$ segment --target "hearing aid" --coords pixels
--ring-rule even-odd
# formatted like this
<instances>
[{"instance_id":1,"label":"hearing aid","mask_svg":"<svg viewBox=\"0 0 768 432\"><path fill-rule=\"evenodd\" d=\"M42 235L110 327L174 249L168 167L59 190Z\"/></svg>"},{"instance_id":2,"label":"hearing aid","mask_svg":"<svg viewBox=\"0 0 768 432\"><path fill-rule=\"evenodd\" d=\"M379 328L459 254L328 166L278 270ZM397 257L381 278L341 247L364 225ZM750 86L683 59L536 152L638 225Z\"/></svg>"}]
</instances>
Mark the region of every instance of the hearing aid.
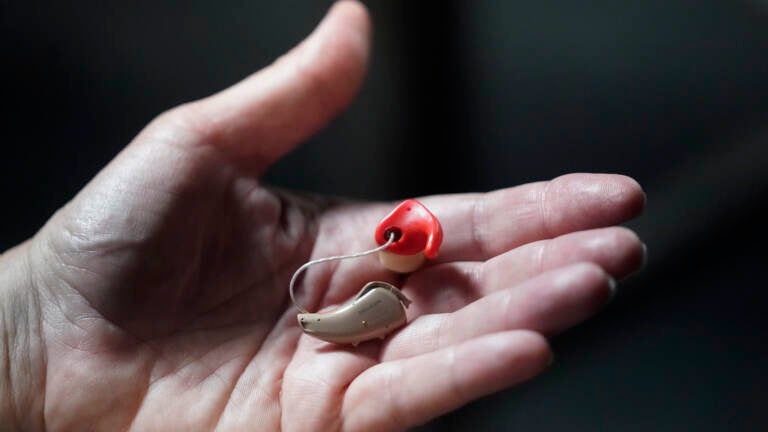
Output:
<instances>
[{"instance_id":1,"label":"hearing aid","mask_svg":"<svg viewBox=\"0 0 768 432\"><path fill-rule=\"evenodd\" d=\"M383 266L393 271L401 273L410 273L419 268L427 258L432 259L436 257L442 241L442 228L437 218L421 203L413 199L409 199L399 205L379 223L375 231L375 239L379 245L385 244L390 235L394 235L395 239L391 246L379 252L379 260Z\"/></svg>"},{"instance_id":2,"label":"hearing aid","mask_svg":"<svg viewBox=\"0 0 768 432\"><path fill-rule=\"evenodd\" d=\"M390 332L406 323L406 308L411 302L402 292L389 283L378 281L374 281L365 285L359 293L345 304L330 312L324 313L304 313L298 314L297 318L302 329L307 334L326 341L341 344L351 344L355 346L361 342L377 338L384 339Z\"/></svg>"},{"instance_id":3,"label":"hearing aid","mask_svg":"<svg viewBox=\"0 0 768 432\"><path fill-rule=\"evenodd\" d=\"M393 331L407 323L406 309L412 302L396 287L386 282L374 281L365 284L357 294L340 306L327 312L310 313L295 300L294 287L298 276L310 266L334 260L350 259L378 253L381 265L394 272L407 273L417 270L425 261L436 257L442 241L442 229L438 220L428 209L416 200L410 199L400 204L378 224L374 232L374 240L380 245L370 250L352 254L328 257L307 262L297 269L289 283L289 296L300 312L297 316L298 324L305 334L332 343L357 345L368 340L383 339Z\"/></svg>"}]
</instances>

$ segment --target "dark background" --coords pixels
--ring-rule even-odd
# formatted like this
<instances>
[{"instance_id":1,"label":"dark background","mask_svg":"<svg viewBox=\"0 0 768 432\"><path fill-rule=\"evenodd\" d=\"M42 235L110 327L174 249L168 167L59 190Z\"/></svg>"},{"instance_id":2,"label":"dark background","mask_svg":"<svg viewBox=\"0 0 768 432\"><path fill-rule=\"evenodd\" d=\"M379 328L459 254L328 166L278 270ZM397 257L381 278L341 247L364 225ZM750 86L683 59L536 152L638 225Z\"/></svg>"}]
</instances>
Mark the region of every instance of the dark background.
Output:
<instances>
[{"instance_id":1,"label":"dark background","mask_svg":"<svg viewBox=\"0 0 768 432\"><path fill-rule=\"evenodd\" d=\"M278 185L366 199L390 199L424 194L484 190L544 179L572 171L617 172L633 176L643 184L649 197L647 213L630 225L647 241L650 257L646 271L621 283L618 300L593 320L554 339L556 365L540 379L473 404L425 426L423 430L568 430L675 431L766 430L768 426L768 349L765 212L768 195L768 1L657 0L624 1L379 1L367 1L377 30L370 74L360 97L339 120L270 170L267 181ZM330 1L191 1L183 3L143 0L127 5L91 0L75 2L0 2L0 29L3 65L0 179L3 195L0 229L0 250L28 238L158 113L180 103L207 95L266 65L309 33L330 5Z\"/></svg>"}]
</instances>

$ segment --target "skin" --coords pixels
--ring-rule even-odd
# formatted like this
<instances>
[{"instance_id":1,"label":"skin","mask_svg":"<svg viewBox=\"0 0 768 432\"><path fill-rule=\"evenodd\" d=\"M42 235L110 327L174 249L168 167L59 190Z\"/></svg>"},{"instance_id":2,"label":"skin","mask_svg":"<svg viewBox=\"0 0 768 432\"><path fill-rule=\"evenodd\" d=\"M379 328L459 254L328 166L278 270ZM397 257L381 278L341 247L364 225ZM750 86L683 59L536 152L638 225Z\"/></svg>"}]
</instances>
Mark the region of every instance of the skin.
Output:
<instances>
[{"instance_id":1,"label":"skin","mask_svg":"<svg viewBox=\"0 0 768 432\"><path fill-rule=\"evenodd\" d=\"M395 283L414 302L408 310L409 324L386 340L363 343L356 348L333 346L302 334L286 292L291 272L309 259L363 250L372 246L372 228L396 203L354 203L264 188L258 177L267 167L328 122L351 101L363 78L369 49L370 22L364 7L353 1L338 2L315 32L303 43L269 67L214 96L173 109L159 116L30 240L0 256L0 430L292 430L398 430L425 422L475 399L532 378L546 369L553 358L545 338L593 316L612 296L611 278L621 278L641 267L644 247L632 231L614 226L642 212L646 196L635 180L619 175L576 174L488 193L418 198L442 221L446 239L437 259L403 279L382 268L374 257L314 267L304 277L297 293L305 307L315 311L345 301L371 279Z\"/></svg>"}]
</instances>

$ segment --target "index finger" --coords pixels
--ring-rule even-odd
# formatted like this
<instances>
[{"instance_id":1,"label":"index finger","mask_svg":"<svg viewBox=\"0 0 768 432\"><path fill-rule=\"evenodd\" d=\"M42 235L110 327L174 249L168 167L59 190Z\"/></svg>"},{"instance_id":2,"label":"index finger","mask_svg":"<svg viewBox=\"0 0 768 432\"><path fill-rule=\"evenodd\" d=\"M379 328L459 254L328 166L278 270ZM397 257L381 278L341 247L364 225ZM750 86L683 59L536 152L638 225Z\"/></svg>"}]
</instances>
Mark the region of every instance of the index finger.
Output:
<instances>
[{"instance_id":1,"label":"index finger","mask_svg":"<svg viewBox=\"0 0 768 432\"><path fill-rule=\"evenodd\" d=\"M443 228L443 243L438 256L432 263L463 261L484 261L527 243L548 239L572 232L610 226L624 222L640 214L645 206L645 195L639 184L628 176L610 174L569 174L544 182L532 183L485 193L453 194L418 198L440 221ZM347 203L327 209L320 222L315 251L317 257L349 253L367 249L375 245L373 237L374 228L396 203L357 204ZM339 286L329 284L323 304L333 304L347 297L366 282L373 279L391 281L392 274L379 266L371 267L355 262L339 262L334 272L333 280L346 282ZM329 280L328 273L319 280Z\"/></svg>"},{"instance_id":2,"label":"index finger","mask_svg":"<svg viewBox=\"0 0 768 432\"><path fill-rule=\"evenodd\" d=\"M572 232L610 226L622 223L640 214L644 208L646 198L641 186L631 177L613 174L590 174L580 173L565 175L546 182L537 182L480 194L461 194L425 197L420 199L437 217L443 226L444 242L438 258L438 262L463 261L484 261L521 245L540 240L548 239Z\"/></svg>"}]
</instances>

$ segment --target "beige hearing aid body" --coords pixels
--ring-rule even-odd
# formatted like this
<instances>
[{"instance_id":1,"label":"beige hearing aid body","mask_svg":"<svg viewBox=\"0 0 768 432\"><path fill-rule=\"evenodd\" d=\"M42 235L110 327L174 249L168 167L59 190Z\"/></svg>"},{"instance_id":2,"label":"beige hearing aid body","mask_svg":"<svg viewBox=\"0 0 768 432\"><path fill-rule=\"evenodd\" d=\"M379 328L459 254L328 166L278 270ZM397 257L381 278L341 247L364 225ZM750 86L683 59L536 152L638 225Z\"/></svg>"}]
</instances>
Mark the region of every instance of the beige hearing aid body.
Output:
<instances>
[{"instance_id":1,"label":"beige hearing aid body","mask_svg":"<svg viewBox=\"0 0 768 432\"><path fill-rule=\"evenodd\" d=\"M403 293L391 284L379 281L375 281L365 285L358 294L345 304L330 312L318 313L302 313L297 315L298 322L304 332L319 339L338 344L351 344L355 346L362 342L377 338L383 339L388 334L406 323L406 309L411 302Z\"/></svg>"}]
</instances>

